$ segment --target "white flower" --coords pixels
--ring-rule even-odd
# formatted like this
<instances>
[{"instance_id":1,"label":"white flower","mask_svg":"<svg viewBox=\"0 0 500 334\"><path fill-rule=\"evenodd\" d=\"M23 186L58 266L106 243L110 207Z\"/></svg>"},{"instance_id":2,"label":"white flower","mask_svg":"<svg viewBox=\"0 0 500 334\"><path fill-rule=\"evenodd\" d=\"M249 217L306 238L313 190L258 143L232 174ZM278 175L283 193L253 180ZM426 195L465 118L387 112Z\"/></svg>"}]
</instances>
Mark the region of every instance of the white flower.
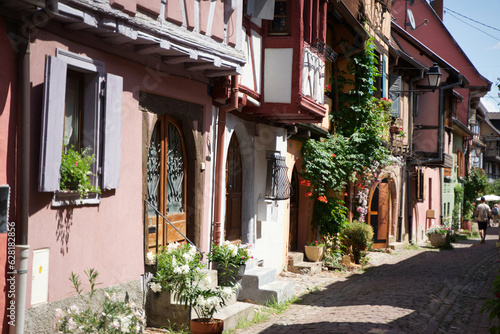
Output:
<instances>
[{"instance_id":1,"label":"white flower","mask_svg":"<svg viewBox=\"0 0 500 334\"><path fill-rule=\"evenodd\" d=\"M78 306L74 305L73 304L70 308L70 313L73 314L78 314L80 311Z\"/></svg>"},{"instance_id":2,"label":"white flower","mask_svg":"<svg viewBox=\"0 0 500 334\"><path fill-rule=\"evenodd\" d=\"M230 244L229 246L228 244L229 251L230 249L231 255L232 257L236 257L238 252L238 246L234 245L235 244Z\"/></svg>"},{"instance_id":3,"label":"white flower","mask_svg":"<svg viewBox=\"0 0 500 334\"><path fill-rule=\"evenodd\" d=\"M231 297L233 293L233 289L230 287L223 287L221 291L221 296L224 300L229 298Z\"/></svg>"},{"instance_id":4,"label":"white flower","mask_svg":"<svg viewBox=\"0 0 500 334\"><path fill-rule=\"evenodd\" d=\"M180 247L180 244L177 242L173 242L175 243L171 243L167 245L167 252L170 253L174 251L175 250Z\"/></svg>"},{"instance_id":5,"label":"white flower","mask_svg":"<svg viewBox=\"0 0 500 334\"><path fill-rule=\"evenodd\" d=\"M118 320L119 319L114 319L110 326L110 327L114 329L118 329L120 328L120 324Z\"/></svg>"},{"instance_id":6,"label":"white flower","mask_svg":"<svg viewBox=\"0 0 500 334\"><path fill-rule=\"evenodd\" d=\"M192 254L188 253L184 253L186 254L183 254L183 258L188 262L194 261L193 260L194 258Z\"/></svg>"},{"instance_id":7,"label":"white flower","mask_svg":"<svg viewBox=\"0 0 500 334\"><path fill-rule=\"evenodd\" d=\"M147 256L147 260L150 262L155 262L155 254L152 252L148 252L146 256Z\"/></svg>"},{"instance_id":8,"label":"white flower","mask_svg":"<svg viewBox=\"0 0 500 334\"><path fill-rule=\"evenodd\" d=\"M149 285L149 286L153 292L160 292L161 290L161 285L158 283L154 282L150 282Z\"/></svg>"},{"instance_id":9,"label":"white flower","mask_svg":"<svg viewBox=\"0 0 500 334\"><path fill-rule=\"evenodd\" d=\"M77 327L77 325L74 319L71 317L68 321L68 329L72 330L72 331L76 329Z\"/></svg>"},{"instance_id":10,"label":"white flower","mask_svg":"<svg viewBox=\"0 0 500 334\"><path fill-rule=\"evenodd\" d=\"M180 267L182 275L183 274L187 274L189 271L189 265L186 264Z\"/></svg>"},{"instance_id":11,"label":"white flower","mask_svg":"<svg viewBox=\"0 0 500 334\"><path fill-rule=\"evenodd\" d=\"M206 285L206 286L210 285L212 281L210 276L206 275L202 278L202 284Z\"/></svg>"}]
</instances>

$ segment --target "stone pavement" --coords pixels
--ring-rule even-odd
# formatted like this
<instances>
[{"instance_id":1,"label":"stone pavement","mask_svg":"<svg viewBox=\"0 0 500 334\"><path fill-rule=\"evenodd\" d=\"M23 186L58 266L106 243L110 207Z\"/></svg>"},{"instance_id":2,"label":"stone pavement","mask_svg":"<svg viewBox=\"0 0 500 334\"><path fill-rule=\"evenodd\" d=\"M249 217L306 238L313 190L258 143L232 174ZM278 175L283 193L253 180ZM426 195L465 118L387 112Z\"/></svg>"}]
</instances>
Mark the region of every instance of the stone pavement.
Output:
<instances>
[{"instance_id":1,"label":"stone pavement","mask_svg":"<svg viewBox=\"0 0 500 334\"><path fill-rule=\"evenodd\" d=\"M498 240L498 227L488 229L488 235L485 244L479 244L479 238L453 243L454 250L438 250L427 247L417 250L402 250L390 254L371 251L369 266L361 273L356 273L340 275L333 272L325 272L311 277L285 273L281 279L293 280L295 284L296 294L304 297L300 303L294 304L281 314L274 315L266 322L257 324L249 328L235 331L239 334L272 334L374 333L488 333L489 322L488 314L479 312L485 300L494 296L489 291L498 272L499 252L495 245Z\"/></svg>"}]
</instances>

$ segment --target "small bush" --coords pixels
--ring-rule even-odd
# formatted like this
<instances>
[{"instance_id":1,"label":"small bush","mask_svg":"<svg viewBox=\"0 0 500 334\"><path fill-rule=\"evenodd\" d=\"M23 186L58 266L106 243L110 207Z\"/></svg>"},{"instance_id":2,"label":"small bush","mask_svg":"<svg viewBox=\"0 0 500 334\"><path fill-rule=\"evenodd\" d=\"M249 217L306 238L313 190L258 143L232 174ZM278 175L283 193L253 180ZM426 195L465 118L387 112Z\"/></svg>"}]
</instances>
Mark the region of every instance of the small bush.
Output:
<instances>
[{"instance_id":1,"label":"small bush","mask_svg":"<svg viewBox=\"0 0 500 334\"><path fill-rule=\"evenodd\" d=\"M374 233L372 226L360 222L354 221L346 226L341 232L341 239L344 244L348 249L352 248L352 252L356 263L359 263L364 251L368 249L371 244Z\"/></svg>"}]
</instances>

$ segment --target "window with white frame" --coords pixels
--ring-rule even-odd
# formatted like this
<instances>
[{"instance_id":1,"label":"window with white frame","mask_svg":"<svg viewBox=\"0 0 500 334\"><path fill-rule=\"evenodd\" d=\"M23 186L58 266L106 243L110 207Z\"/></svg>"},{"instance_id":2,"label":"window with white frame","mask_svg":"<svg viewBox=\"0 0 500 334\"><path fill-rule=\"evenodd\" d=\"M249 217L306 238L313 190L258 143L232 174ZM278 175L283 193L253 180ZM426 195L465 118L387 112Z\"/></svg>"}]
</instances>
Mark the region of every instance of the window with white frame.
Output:
<instances>
[{"instance_id":1,"label":"window with white frame","mask_svg":"<svg viewBox=\"0 0 500 334\"><path fill-rule=\"evenodd\" d=\"M60 187L60 170L63 147L74 146L75 150L79 150L90 147L95 157L95 161L91 171L95 174L91 182L103 190L119 188L120 163L122 99L123 81L122 77L104 72L104 63L96 60L63 50L58 49L55 56L47 56L46 60L43 109L42 116L42 130L40 156L39 191L44 192L57 192ZM100 202L97 195L92 199L81 201L85 204Z\"/></svg>"}]
</instances>

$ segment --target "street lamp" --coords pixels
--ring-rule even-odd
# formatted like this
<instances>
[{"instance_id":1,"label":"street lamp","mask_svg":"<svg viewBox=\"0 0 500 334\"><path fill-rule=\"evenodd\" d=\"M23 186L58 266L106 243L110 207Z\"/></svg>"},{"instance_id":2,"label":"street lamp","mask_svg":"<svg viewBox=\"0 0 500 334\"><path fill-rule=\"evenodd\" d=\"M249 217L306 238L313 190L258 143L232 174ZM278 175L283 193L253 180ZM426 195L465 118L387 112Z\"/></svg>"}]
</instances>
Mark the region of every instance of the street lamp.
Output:
<instances>
[{"instance_id":1,"label":"street lamp","mask_svg":"<svg viewBox=\"0 0 500 334\"><path fill-rule=\"evenodd\" d=\"M442 75L439 67L437 63L433 63L433 64L429 69L427 73L428 80L429 86L433 91L437 88L438 88L440 84L441 76Z\"/></svg>"}]
</instances>

